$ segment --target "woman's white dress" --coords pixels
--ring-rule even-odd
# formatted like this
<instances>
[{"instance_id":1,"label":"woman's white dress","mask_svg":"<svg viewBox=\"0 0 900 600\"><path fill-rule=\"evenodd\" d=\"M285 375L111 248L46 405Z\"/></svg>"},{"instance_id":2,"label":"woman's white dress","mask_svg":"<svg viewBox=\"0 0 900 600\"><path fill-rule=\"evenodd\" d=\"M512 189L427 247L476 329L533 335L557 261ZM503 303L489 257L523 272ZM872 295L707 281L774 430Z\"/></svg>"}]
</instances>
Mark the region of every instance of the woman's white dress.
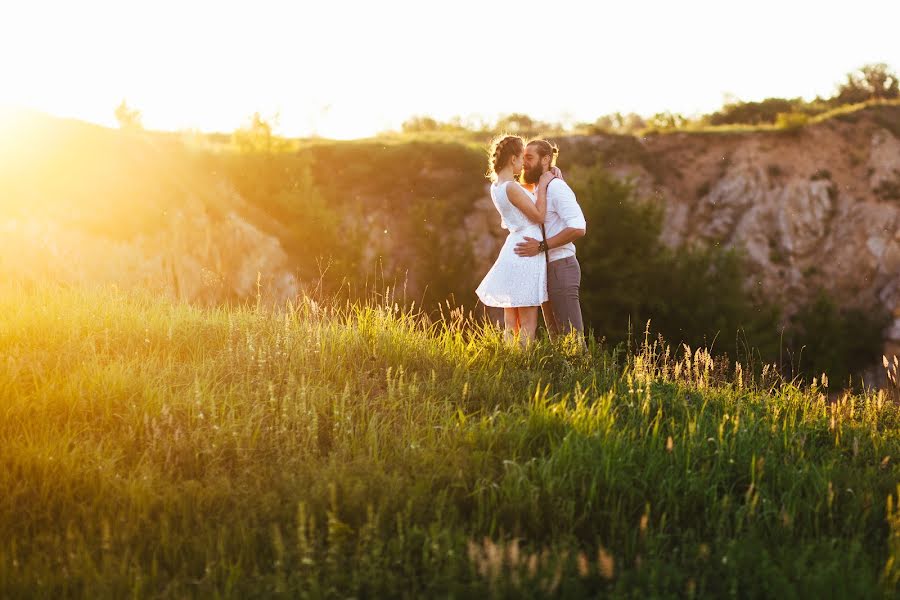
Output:
<instances>
[{"instance_id":1,"label":"woman's white dress","mask_svg":"<svg viewBox=\"0 0 900 600\"><path fill-rule=\"evenodd\" d=\"M515 182L505 182L500 184L494 183L490 187L491 198L501 217L501 226L510 231L496 261L477 288L476 293L482 303L488 306L508 308L538 306L547 300L547 273L544 254L539 254L532 257L520 257L514 253L515 245L528 237L540 240L542 236L540 225L533 223L517 208L509 200L506 189L510 185L520 185ZM525 190L534 201L534 196Z\"/></svg>"}]
</instances>

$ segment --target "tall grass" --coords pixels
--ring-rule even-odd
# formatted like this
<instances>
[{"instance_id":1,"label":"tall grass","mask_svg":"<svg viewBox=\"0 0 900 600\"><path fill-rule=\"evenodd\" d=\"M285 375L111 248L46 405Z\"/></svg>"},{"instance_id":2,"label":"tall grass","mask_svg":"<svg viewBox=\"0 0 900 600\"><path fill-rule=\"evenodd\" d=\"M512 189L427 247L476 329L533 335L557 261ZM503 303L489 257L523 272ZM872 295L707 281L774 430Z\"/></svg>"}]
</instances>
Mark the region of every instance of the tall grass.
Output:
<instances>
[{"instance_id":1,"label":"tall grass","mask_svg":"<svg viewBox=\"0 0 900 600\"><path fill-rule=\"evenodd\" d=\"M0 295L0 597L180 597L382 597L779 596L892 596L900 578L899 410L884 394L849 395L830 403L821 384L801 390L766 373L760 380L690 348L674 352L653 343L631 354L591 345L585 354L544 341L523 352L504 344L499 333L456 311L435 322L385 303L333 306L304 301L274 312L238 307L206 310L118 292L3 286Z\"/></svg>"}]
</instances>

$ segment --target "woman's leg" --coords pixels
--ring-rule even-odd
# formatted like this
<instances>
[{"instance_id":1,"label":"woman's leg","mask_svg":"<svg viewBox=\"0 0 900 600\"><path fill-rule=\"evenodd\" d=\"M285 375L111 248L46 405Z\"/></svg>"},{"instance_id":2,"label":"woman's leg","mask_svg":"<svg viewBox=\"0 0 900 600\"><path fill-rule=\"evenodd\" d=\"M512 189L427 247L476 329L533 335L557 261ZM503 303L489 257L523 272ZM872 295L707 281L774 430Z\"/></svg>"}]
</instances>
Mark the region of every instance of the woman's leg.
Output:
<instances>
[{"instance_id":1,"label":"woman's leg","mask_svg":"<svg viewBox=\"0 0 900 600\"><path fill-rule=\"evenodd\" d=\"M527 346L535 338L537 325L538 311L538 307L520 307L518 310L519 322L520 326L519 331L521 341L523 346Z\"/></svg>"},{"instance_id":2,"label":"woman's leg","mask_svg":"<svg viewBox=\"0 0 900 600\"><path fill-rule=\"evenodd\" d=\"M512 342L516 337L520 330L519 309L517 308L504 308L504 324L505 322L504 336L507 342Z\"/></svg>"}]
</instances>

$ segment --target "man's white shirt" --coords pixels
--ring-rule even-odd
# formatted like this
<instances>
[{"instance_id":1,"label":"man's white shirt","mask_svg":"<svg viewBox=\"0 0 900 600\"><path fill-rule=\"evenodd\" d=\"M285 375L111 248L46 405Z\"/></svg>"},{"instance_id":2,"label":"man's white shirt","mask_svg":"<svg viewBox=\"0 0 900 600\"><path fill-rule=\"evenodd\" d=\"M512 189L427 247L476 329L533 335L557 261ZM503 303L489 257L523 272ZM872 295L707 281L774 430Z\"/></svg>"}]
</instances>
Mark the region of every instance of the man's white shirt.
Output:
<instances>
[{"instance_id":1,"label":"man's white shirt","mask_svg":"<svg viewBox=\"0 0 900 600\"><path fill-rule=\"evenodd\" d=\"M574 192L563 180L556 178L549 183L547 194L547 210L545 220L545 230L547 239L551 238L567 228L586 229L586 222L583 212L576 199ZM570 242L559 247L550 249L549 258L550 262L576 255L575 243Z\"/></svg>"}]
</instances>

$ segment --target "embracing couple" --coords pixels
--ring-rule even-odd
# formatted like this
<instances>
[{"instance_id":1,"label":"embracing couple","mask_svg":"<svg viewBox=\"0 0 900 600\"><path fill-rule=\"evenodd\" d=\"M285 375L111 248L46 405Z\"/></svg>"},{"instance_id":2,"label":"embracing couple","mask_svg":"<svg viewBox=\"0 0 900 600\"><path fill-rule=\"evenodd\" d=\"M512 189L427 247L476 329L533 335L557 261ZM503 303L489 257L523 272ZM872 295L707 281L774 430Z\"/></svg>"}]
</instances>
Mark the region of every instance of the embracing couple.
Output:
<instances>
[{"instance_id":1,"label":"embracing couple","mask_svg":"<svg viewBox=\"0 0 900 600\"><path fill-rule=\"evenodd\" d=\"M503 308L505 329L510 337L517 337L522 345L527 345L535 336L540 306L551 338L573 332L583 336L583 324L579 296L581 274L573 242L585 234L586 221L574 194L555 165L559 149L545 140L537 139L527 142L517 136L500 136L492 145L489 160L490 192L492 200L501 217L501 224L509 233L496 261L475 292L485 306ZM529 187L520 186L520 179Z\"/></svg>"}]
</instances>

